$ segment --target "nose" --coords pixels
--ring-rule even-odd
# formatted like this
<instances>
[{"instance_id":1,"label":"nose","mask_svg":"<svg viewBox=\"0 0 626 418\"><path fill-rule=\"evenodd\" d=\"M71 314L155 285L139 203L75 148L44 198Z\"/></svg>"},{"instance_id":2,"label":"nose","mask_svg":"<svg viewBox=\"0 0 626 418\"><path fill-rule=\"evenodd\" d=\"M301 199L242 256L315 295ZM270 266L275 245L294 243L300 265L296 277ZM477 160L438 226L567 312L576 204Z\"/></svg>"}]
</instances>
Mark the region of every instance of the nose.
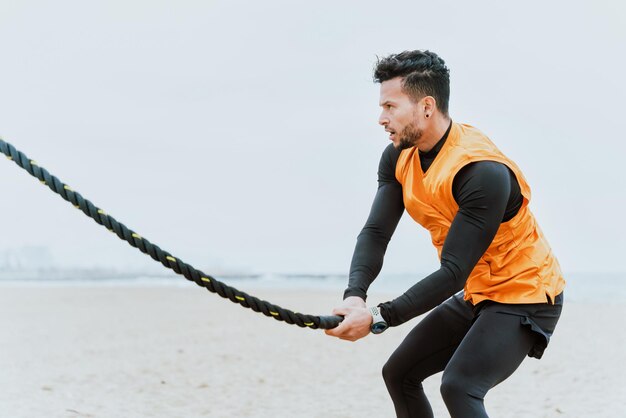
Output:
<instances>
[{"instance_id":1,"label":"nose","mask_svg":"<svg viewBox=\"0 0 626 418\"><path fill-rule=\"evenodd\" d=\"M387 116L384 111L382 111L379 117L378 122L381 126L385 127L389 124L389 120Z\"/></svg>"}]
</instances>

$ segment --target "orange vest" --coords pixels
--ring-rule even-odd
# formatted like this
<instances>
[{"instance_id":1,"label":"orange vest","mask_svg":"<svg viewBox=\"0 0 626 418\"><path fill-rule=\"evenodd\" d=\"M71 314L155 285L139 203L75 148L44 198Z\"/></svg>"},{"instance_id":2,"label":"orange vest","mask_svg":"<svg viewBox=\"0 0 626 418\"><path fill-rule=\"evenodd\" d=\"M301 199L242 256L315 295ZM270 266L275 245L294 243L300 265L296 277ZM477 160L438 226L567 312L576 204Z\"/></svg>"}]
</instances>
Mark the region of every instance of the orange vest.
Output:
<instances>
[{"instance_id":1,"label":"orange vest","mask_svg":"<svg viewBox=\"0 0 626 418\"><path fill-rule=\"evenodd\" d=\"M483 160L497 161L509 167L515 175L520 186L523 202L519 212L510 220L501 224L492 242L469 276L464 287L465 298L475 305L485 299L503 303L554 303L554 299L563 289L565 284L559 264L528 206L531 192L526 180L517 165L498 150L496 146L479 130L469 125L453 123L448 138L425 174L422 170L417 147L403 150L399 157L395 174L403 189L404 206L414 220L429 230L434 245L437 249L440 259L443 245L452 222L459 208L452 194L452 183L455 176L462 167L472 162Z\"/></svg>"}]
</instances>

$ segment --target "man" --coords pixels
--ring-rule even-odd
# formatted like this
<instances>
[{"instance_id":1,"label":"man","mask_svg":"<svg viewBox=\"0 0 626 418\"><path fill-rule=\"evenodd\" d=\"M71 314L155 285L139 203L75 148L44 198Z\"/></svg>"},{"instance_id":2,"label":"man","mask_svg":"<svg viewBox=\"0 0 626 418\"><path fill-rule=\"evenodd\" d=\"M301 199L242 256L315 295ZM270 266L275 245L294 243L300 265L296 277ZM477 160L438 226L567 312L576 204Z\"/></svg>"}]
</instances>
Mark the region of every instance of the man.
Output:
<instances>
[{"instance_id":1,"label":"man","mask_svg":"<svg viewBox=\"0 0 626 418\"><path fill-rule=\"evenodd\" d=\"M487 391L510 376L526 356L541 358L560 315L565 284L559 265L529 208L530 189L518 166L498 150L484 134L474 127L453 122L448 114L449 72L442 59L430 51L407 51L378 60L373 77L380 85L380 104L382 111L379 120L392 142L383 152L378 171L378 188L368 220L358 237L351 265L349 282L342 305L333 310L333 314L345 316L342 324L326 333L353 342L371 333L379 333L389 326L397 326L432 309L412 330L383 367L383 376L398 417L433 417L432 410L424 394L421 381L443 370L441 394L452 417L487 417L483 402ZM367 290L380 271L386 247L405 209L415 221L428 229L440 257L441 267L395 299L370 308L366 307Z\"/></svg>"}]
</instances>

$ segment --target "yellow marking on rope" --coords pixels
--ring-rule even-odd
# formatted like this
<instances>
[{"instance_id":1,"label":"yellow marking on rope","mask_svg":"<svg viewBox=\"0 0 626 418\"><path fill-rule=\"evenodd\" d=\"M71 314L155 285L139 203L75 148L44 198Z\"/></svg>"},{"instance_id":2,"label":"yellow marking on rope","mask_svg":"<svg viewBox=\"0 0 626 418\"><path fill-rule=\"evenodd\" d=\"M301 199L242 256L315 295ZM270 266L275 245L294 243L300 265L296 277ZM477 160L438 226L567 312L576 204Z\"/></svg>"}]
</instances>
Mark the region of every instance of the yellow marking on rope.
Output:
<instances>
[{"instance_id":1,"label":"yellow marking on rope","mask_svg":"<svg viewBox=\"0 0 626 418\"><path fill-rule=\"evenodd\" d=\"M6 156L7 159L12 160L12 156Z\"/></svg>"},{"instance_id":2,"label":"yellow marking on rope","mask_svg":"<svg viewBox=\"0 0 626 418\"><path fill-rule=\"evenodd\" d=\"M270 314L274 316L278 316L280 314L277 312L270 311Z\"/></svg>"},{"instance_id":3,"label":"yellow marking on rope","mask_svg":"<svg viewBox=\"0 0 626 418\"><path fill-rule=\"evenodd\" d=\"M99 214L107 214L101 209L100 209L96 212Z\"/></svg>"},{"instance_id":4,"label":"yellow marking on rope","mask_svg":"<svg viewBox=\"0 0 626 418\"><path fill-rule=\"evenodd\" d=\"M210 282L210 279L206 277L202 277L201 280L205 282Z\"/></svg>"},{"instance_id":5,"label":"yellow marking on rope","mask_svg":"<svg viewBox=\"0 0 626 418\"><path fill-rule=\"evenodd\" d=\"M240 296L236 296L235 295L236 299L243 301L245 300L245 298Z\"/></svg>"},{"instance_id":6,"label":"yellow marking on rope","mask_svg":"<svg viewBox=\"0 0 626 418\"><path fill-rule=\"evenodd\" d=\"M74 205L75 208L80 209L80 206L78 205Z\"/></svg>"},{"instance_id":7,"label":"yellow marking on rope","mask_svg":"<svg viewBox=\"0 0 626 418\"><path fill-rule=\"evenodd\" d=\"M38 165L34 160L30 160L30 164L33 165L37 166Z\"/></svg>"},{"instance_id":8,"label":"yellow marking on rope","mask_svg":"<svg viewBox=\"0 0 626 418\"><path fill-rule=\"evenodd\" d=\"M309 323L304 323L304 325L309 326L313 325L315 323L311 322Z\"/></svg>"},{"instance_id":9,"label":"yellow marking on rope","mask_svg":"<svg viewBox=\"0 0 626 418\"><path fill-rule=\"evenodd\" d=\"M109 229L107 228L109 231L110 232L114 233L114 230L113 229Z\"/></svg>"},{"instance_id":10,"label":"yellow marking on rope","mask_svg":"<svg viewBox=\"0 0 626 418\"><path fill-rule=\"evenodd\" d=\"M64 185L64 189L69 191L73 191L68 185Z\"/></svg>"},{"instance_id":11,"label":"yellow marking on rope","mask_svg":"<svg viewBox=\"0 0 626 418\"><path fill-rule=\"evenodd\" d=\"M40 180L40 183L44 185L46 185L46 181L44 180Z\"/></svg>"},{"instance_id":12,"label":"yellow marking on rope","mask_svg":"<svg viewBox=\"0 0 626 418\"><path fill-rule=\"evenodd\" d=\"M135 233L133 233L132 236L134 238L141 239L143 238L139 235Z\"/></svg>"},{"instance_id":13,"label":"yellow marking on rope","mask_svg":"<svg viewBox=\"0 0 626 418\"><path fill-rule=\"evenodd\" d=\"M166 259L173 262L176 262L176 258L169 256L167 256Z\"/></svg>"}]
</instances>

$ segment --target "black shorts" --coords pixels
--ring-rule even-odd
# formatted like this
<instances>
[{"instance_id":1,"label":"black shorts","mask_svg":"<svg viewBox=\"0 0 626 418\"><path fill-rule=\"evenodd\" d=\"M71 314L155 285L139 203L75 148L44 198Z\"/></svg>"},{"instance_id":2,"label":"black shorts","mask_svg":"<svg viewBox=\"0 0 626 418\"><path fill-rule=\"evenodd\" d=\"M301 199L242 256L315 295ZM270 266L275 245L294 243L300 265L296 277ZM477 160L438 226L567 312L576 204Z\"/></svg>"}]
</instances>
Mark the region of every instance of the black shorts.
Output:
<instances>
[{"instance_id":1,"label":"black shorts","mask_svg":"<svg viewBox=\"0 0 626 418\"><path fill-rule=\"evenodd\" d=\"M471 309L474 321L483 312L488 311L519 316L521 324L528 327L538 335L535 343L529 352L528 356L537 358L541 358L546 348L553 333L561 313L563 304L563 291L555 299L554 304L548 303L520 304L508 304L500 303L489 300L482 301L475 306L468 301L464 301Z\"/></svg>"}]
</instances>

